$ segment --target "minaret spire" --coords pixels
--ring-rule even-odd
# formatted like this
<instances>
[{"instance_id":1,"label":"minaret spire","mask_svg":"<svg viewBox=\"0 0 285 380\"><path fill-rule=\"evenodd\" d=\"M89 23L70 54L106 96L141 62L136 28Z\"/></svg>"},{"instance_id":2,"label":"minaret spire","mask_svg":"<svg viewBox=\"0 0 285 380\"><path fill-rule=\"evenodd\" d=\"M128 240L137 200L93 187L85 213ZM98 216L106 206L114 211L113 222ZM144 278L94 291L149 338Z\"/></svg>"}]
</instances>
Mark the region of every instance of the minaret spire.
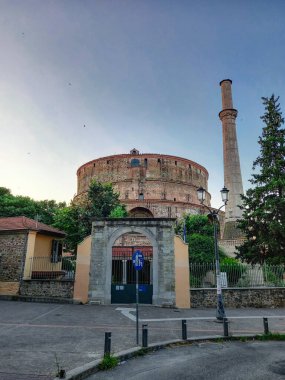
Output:
<instances>
[{"instance_id":1,"label":"minaret spire","mask_svg":"<svg viewBox=\"0 0 285 380\"><path fill-rule=\"evenodd\" d=\"M234 239L240 236L241 232L236 227L236 222L242 215L242 210L237 206L241 205L241 199L240 194L243 194L243 188L240 165L236 129L236 124L237 110L233 108L232 93L231 88L232 82L230 79L226 79L220 82L222 97L222 111L218 114L222 122L223 134L223 148L224 170L224 183L229 191L229 200L225 209L225 225L223 239Z\"/></svg>"}]
</instances>

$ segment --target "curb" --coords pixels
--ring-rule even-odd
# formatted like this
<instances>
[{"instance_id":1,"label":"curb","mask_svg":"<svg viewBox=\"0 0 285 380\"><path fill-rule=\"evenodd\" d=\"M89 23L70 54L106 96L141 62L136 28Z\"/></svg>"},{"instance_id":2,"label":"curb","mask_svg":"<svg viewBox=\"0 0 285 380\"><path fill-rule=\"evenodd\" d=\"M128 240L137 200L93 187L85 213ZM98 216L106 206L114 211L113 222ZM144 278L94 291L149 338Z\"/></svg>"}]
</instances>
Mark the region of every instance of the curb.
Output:
<instances>
[{"instance_id":1,"label":"curb","mask_svg":"<svg viewBox=\"0 0 285 380\"><path fill-rule=\"evenodd\" d=\"M39 297L28 296L18 295L0 295L0 300L7 301L16 301L29 302L48 303L72 304L79 304L82 302L76 301L74 299L64 298L59 298Z\"/></svg>"},{"instance_id":2,"label":"curb","mask_svg":"<svg viewBox=\"0 0 285 380\"><path fill-rule=\"evenodd\" d=\"M118 352L114 354L114 357L118 358L120 362L151 352L153 352L167 347L179 345L185 345L197 342L222 340L225 341L238 340L242 338L253 338L263 334L244 334L242 335L232 335L227 337L219 335L215 335L191 338L184 340L179 339L150 344L146 347L137 346L130 349ZM102 359L101 358L69 371L66 373L65 380L82 380L91 375L96 373L100 371L98 366ZM52 380L57 380L60 378L56 377Z\"/></svg>"}]
</instances>

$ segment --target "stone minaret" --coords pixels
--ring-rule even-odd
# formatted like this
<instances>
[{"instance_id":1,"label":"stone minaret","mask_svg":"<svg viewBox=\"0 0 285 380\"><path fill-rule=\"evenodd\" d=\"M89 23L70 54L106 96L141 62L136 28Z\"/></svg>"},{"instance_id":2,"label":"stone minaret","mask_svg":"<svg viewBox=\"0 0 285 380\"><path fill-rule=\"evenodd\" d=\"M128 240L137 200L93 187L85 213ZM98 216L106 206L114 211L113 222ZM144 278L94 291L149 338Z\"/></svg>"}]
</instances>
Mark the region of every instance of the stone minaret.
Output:
<instances>
[{"instance_id":1,"label":"stone minaret","mask_svg":"<svg viewBox=\"0 0 285 380\"><path fill-rule=\"evenodd\" d=\"M232 81L228 79L226 79L220 82L222 97L222 111L218 114L222 122L223 134L223 147L224 169L224 183L229 191L229 200L225 208L225 226L223 235L223 239L228 240L236 239L241 236L240 230L236 228L236 220L242 217L242 212L238 206L241 204L241 199L240 194L243 194L243 189L240 165L236 131L236 125L235 121L238 113L233 107L231 87Z\"/></svg>"}]
</instances>

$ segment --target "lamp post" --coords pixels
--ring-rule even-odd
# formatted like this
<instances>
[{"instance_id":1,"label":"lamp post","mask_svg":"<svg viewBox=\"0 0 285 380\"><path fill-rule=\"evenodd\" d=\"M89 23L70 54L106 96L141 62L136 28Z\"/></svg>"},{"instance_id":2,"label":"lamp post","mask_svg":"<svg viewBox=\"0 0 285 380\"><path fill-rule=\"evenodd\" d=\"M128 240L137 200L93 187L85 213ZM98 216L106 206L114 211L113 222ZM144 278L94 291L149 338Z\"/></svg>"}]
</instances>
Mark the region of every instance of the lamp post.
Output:
<instances>
[{"instance_id":1,"label":"lamp post","mask_svg":"<svg viewBox=\"0 0 285 380\"><path fill-rule=\"evenodd\" d=\"M221 191L222 200L224 203L218 210L214 210L210 209L207 205L204 205L206 191L203 187L197 188L198 201L207 208L209 212L209 216L210 216L213 223L214 231L214 243L215 261L216 273L217 295L217 303L216 318L219 320L223 320L226 316L223 303L221 283L220 261L219 257L218 244L217 232L218 214L222 207L226 205L228 200L228 195L229 191L225 186Z\"/></svg>"}]
</instances>

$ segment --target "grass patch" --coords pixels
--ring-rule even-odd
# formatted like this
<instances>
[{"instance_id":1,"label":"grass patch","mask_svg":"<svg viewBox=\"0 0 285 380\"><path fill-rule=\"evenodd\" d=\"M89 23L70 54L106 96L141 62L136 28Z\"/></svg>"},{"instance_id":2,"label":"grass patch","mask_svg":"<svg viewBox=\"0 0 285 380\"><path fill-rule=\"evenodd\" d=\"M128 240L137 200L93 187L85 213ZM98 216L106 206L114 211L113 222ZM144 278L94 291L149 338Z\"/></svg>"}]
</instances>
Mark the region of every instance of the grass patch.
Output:
<instances>
[{"instance_id":1,"label":"grass patch","mask_svg":"<svg viewBox=\"0 0 285 380\"><path fill-rule=\"evenodd\" d=\"M269 334L265 334L258 336L255 337L256 340L265 341L272 340L281 341L285 341L285 334L275 333L267 333Z\"/></svg>"},{"instance_id":2,"label":"grass patch","mask_svg":"<svg viewBox=\"0 0 285 380\"><path fill-rule=\"evenodd\" d=\"M108 370L117 366L119 362L119 359L110 354L105 354L101 362L99 363L98 368L101 370Z\"/></svg>"},{"instance_id":3,"label":"grass patch","mask_svg":"<svg viewBox=\"0 0 285 380\"><path fill-rule=\"evenodd\" d=\"M138 357L146 355L146 354L150 351L145 348L141 348L141 349L134 353L133 357Z\"/></svg>"}]
</instances>

